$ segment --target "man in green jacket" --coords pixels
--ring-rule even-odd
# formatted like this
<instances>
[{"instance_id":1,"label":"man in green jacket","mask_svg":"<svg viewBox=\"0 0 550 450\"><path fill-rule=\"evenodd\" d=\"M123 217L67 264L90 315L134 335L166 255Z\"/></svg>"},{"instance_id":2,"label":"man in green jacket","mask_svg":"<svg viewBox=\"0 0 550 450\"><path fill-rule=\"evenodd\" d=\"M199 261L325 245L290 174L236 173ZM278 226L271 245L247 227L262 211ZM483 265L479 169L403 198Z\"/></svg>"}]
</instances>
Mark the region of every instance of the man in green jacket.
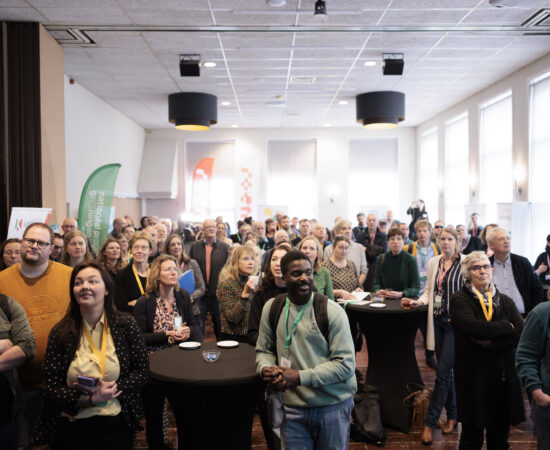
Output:
<instances>
[{"instance_id":1,"label":"man in green jacket","mask_svg":"<svg viewBox=\"0 0 550 450\"><path fill-rule=\"evenodd\" d=\"M281 269L288 294L274 331L270 324L270 312L274 299L268 301L263 309L256 349L257 370L269 387L283 392L283 421L281 436L284 447L290 450L327 448L344 450L348 448L351 411L353 407L353 395L356 391L354 346L347 317L343 309L332 301L325 299L328 327L326 337L322 331L314 307L314 302L321 299L313 295L313 272L309 259L300 251L291 251L281 259Z\"/></svg>"}]
</instances>

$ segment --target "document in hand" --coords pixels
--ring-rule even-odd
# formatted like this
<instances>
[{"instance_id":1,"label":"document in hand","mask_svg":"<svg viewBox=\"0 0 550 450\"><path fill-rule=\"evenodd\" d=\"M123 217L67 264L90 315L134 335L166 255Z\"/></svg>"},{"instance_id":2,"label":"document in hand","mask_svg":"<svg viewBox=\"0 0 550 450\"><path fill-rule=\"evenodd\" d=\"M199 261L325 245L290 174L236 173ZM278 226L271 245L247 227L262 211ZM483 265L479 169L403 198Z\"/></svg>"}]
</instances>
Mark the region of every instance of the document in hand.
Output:
<instances>
[{"instance_id":1,"label":"document in hand","mask_svg":"<svg viewBox=\"0 0 550 450\"><path fill-rule=\"evenodd\" d=\"M188 270L181 275L179 279L179 284L181 289L185 289L190 295L195 291L195 287L194 276L192 270Z\"/></svg>"}]
</instances>

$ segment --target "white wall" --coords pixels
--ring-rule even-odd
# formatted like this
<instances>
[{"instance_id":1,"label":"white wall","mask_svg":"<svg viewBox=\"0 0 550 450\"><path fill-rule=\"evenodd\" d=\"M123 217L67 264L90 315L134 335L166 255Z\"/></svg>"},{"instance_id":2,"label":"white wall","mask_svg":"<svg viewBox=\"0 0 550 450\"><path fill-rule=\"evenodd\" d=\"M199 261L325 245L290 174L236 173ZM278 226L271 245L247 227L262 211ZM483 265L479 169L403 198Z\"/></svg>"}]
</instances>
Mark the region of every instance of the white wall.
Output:
<instances>
[{"instance_id":1,"label":"white wall","mask_svg":"<svg viewBox=\"0 0 550 450\"><path fill-rule=\"evenodd\" d=\"M416 136L416 145L418 150L421 134L437 125L439 133L439 142L440 178L444 177L445 137L445 122L466 111L469 115L470 167L470 180L475 180L474 184L470 186L470 204L471 208L480 203L479 196L480 162L479 145L479 109L481 104L508 90L512 90L513 126L513 165L515 174L524 173L520 184L521 192L514 191L514 202L529 202L529 185L528 181L529 167L529 108L530 82L539 76L550 71L550 54L547 55L506 77L484 90L440 113L435 117L418 126ZM535 233L533 231L540 228L537 223L531 223L531 217L525 213L512 214L512 228L516 234L523 233L528 233L531 238L529 242L520 242L512 240L512 251L523 254L533 261L537 253L543 250L548 232L541 229ZM439 216L444 218L444 203L440 201ZM527 211L528 209L515 208L514 211Z\"/></svg>"},{"instance_id":2,"label":"white wall","mask_svg":"<svg viewBox=\"0 0 550 450\"><path fill-rule=\"evenodd\" d=\"M315 139L317 143L317 168L319 192L318 197L318 218L323 224L332 225L335 216L348 216L347 192L348 188L348 151L350 139L389 138L398 138L399 211L394 211L394 217L408 218L406 214L407 207L415 196L414 166L415 162L415 129L405 127L387 131L368 131L359 127L351 128L257 129L218 129L214 127L209 131L199 133L185 132L174 130L152 130L152 137L161 137L178 136L180 150L185 148L185 141L234 141L236 149L236 165L250 158L258 158L261 162L261 180L257 188L258 204L265 203L265 179L267 171L266 154L267 142L272 139ZM147 200L147 214L154 214L176 218L182 211L176 211L168 205L175 205L176 202L157 200ZM373 186L365 179L365 189L383 189L383 186ZM298 191L295 195L308 195ZM350 217L355 223L355 216Z\"/></svg>"},{"instance_id":3,"label":"white wall","mask_svg":"<svg viewBox=\"0 0 550 450\"><path fill-rule=\"evenodd\" d=\"M89 175L100 166L111 163L121 163L121 167L115 188L115 196L132 198L137 196L137 188L143 149L145 132L143 128L92 93L78 83L70 84L69 78L65 75L65 105L66 161L66 190L71 216L76 217L82 189Z\"/></svg>"}]
</instances>

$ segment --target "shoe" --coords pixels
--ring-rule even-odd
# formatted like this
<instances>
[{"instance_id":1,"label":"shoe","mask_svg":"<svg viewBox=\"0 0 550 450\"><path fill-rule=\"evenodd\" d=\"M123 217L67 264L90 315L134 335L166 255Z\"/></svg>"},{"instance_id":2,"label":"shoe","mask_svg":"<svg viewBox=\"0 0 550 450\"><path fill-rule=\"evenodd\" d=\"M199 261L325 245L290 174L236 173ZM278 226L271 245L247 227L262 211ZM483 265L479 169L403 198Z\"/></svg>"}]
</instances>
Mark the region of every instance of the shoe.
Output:
<instances>
[{"instance_id":1,"label":"shoe","mask_svg":"<svg viewBox=\"0 0 550 450\"><path fill-rule=\"evenodd\" d=\"M421 443L425 445L431 445L433 442L433 433L431 428L427 426L424 426L421 437Z\"/></svg>"},{"instance_id":2,"label":"shoe","mask_svg":"<svg viewBox=\"0 0 550 450\"><path fill-rule=\"evenodd\" d=\"M426 365L433 369L437 370L438 367L438 363L435 361L433 357L429 357L427 358L426 359Z\"/></svg>"},{"instance_id":3,"label":"shoe","mask_svg":"<svg viewBox=\"0 0 550 450\"><path fill-rule=\"evenodd\" d=\"M458 421L450 419L452 420L447 420L447 421L441 428L443 436L444 435L451 434L457 426L457 422Z\"/></svg>"}]
</instances>

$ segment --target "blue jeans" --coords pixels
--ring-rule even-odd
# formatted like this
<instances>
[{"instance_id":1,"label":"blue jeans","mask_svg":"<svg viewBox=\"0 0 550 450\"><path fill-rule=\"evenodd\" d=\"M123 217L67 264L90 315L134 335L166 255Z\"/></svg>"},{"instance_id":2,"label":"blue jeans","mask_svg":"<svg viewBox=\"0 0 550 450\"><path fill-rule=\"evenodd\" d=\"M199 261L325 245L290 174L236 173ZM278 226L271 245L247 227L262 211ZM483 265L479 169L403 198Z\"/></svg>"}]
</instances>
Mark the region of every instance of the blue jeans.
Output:
<instances>
[{"instance_id":1,"label":"blue jeans","mask_svg":"<svg viewBox=\"0 0 550 450\"><path fill-rule=\"evenodd\" d=\"M199 301L199 306L200 310L199 323L203 336L204 335L206 316L209 310L212 314L212 320L215 334L218 341L221 337L221 316L220 305L217 297L213 296L208 297L204 296Z\"/></svg>"},{"instance_id":2,"label":"blue jeans","mask_svg":"<svg viewBox=\"0 0 550 450\"><path fill-rule=\"evenodd\" d=\"M447 412L447 420L456 420L457 416L453 369L454 361L454 335L452 326L447 317L442 318L434 317L434 326L435 348L438 364L435 383L428 410L425 425L431 428L435 428L444 406Z\"/></svg>"},{"instance_id":3,"label":"blue jeans","mask_svg":"<svg viewBox=\"0 0 550 450\"><path fill-rule=\"evenodd\" d=\"M283 448L290 450L348 450L351 412L353 408L353 396L338 404L324 407L309 408L284 405L283 410L282 438Z\"/></svg>"}]
</instances>

